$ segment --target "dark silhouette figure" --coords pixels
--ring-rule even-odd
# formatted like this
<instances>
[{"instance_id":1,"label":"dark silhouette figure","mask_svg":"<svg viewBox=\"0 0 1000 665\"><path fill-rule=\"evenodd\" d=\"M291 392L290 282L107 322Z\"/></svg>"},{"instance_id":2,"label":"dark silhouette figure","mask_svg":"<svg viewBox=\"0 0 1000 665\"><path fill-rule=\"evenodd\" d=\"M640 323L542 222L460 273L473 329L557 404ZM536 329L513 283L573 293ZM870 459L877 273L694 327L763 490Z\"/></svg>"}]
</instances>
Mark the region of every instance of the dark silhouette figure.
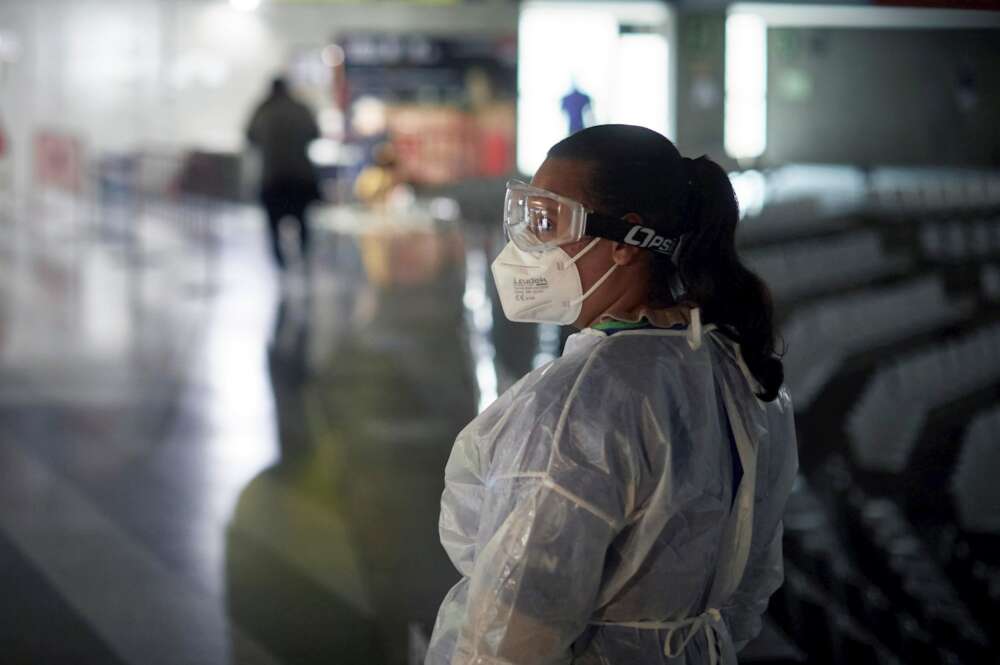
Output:
<instances>
[{"instance_id":1,"label":"dark silhouette figure","mask_svg":"<svg viewBox=\"0 0 1000 665\"><path fill-rule=\"evenodd\" d=\"M255 110L247 131L248 139L262 154L263 168L260 197L267 212L274 256L279 267L285 268L286 260L280 242L280 223L290 217L298 226L302 257L308 256L310 235L306 213L308 205L319 198L317 175L307 155L308 145L320 135L311 110L291 95L285 80L279 77L272 82L270 94Z\"/></svg>"}]
</instances>

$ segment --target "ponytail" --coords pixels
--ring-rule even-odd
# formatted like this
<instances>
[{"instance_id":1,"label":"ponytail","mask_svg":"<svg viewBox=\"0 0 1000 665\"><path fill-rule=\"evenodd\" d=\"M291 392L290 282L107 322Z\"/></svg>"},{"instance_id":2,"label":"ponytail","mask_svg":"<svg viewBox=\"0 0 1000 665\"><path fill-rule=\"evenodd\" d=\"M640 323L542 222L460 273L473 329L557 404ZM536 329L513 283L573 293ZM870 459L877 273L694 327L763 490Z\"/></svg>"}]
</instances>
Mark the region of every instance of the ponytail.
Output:
<instances>
[{"instance_id":1,"label":"ponytail","mask_svg":"<svg viewBox=\"0 0 1000 665\"><path fill-rule=\"evenodd\" d=\"M673 299L667 286L674 271L679 271L681 280L686 287L685 298L700 306L703 320L714 323L724 332L740 344L742 354L747 366L762 388L759 399L772 402L777 396L784 379L783 365L774 348L773 304L770 292L763 280L742 264L735 249L735 234L739 213L737 200L727 174L719 165L705 157L694 160L683 160L693 189L686 210L690 230L681 247L676 266L669 258L656 256L652 261L651 295L654 302L661 305L672 303Z\"/></svg>"}]
</instances>

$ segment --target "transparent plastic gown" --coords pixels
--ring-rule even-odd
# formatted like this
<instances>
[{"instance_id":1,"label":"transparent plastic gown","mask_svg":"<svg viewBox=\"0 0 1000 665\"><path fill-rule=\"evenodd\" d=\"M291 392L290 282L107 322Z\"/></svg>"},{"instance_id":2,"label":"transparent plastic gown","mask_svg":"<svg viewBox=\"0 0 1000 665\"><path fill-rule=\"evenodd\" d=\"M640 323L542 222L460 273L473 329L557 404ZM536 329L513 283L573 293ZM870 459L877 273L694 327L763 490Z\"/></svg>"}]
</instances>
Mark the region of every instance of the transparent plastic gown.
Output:
<instances>
[{"instance_id":1,"label":"transparent plastic gown","mask_svg":"<svg viewBox=\"0 0 1000 665\"><path fill-rule=\"evenodd\" d=\"M759 401L737 346L718 332L705 332L703 343L690 343L687 330L661 329L623 331L610 336L590 328L569 338L564 356L526 375L460 433L448 462L440 519L441 542L462 577L443 600L432 636L426 664L579 664L736 663L736 652L759 632L768 598L782 583L782 513L798 465L791 399L785 390L770 404Z\"/></svg>"}]
</instances>

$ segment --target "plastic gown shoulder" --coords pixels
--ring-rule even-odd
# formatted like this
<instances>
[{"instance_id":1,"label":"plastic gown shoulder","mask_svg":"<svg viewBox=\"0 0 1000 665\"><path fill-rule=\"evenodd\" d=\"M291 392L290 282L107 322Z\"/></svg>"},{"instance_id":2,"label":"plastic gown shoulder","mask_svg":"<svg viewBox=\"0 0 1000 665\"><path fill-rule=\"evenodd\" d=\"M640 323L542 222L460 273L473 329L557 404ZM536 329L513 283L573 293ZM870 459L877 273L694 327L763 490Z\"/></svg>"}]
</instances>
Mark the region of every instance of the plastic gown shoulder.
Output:
<instances>
[{"instance_id":1,"label":"plastic gown shoulder","mask_svg":"<svg viewBox=\"0 0 1000 665\"><path fill-rule=\"evenodd\" d=\"M426 663L668 663L663 653L664 632L591 624L684 618L703 612L714 579L722 530L732 499L732 455L720 385L725 381L738 398L760 450L751 556L738 589L721 609L729 630L723 656L755 636L769 595L782 583L780 518L797 462L788 394L767 406L755 399L726 342L714 333L697 352L689 347L683 333L635 331L605 337L589 332L573 336L563 357L528 374L460 433L448 462L440 521L441 541L462 578L442 602ZM695 639L675 662L707 662L706 641Z\"/></svg>"}]
</instances>

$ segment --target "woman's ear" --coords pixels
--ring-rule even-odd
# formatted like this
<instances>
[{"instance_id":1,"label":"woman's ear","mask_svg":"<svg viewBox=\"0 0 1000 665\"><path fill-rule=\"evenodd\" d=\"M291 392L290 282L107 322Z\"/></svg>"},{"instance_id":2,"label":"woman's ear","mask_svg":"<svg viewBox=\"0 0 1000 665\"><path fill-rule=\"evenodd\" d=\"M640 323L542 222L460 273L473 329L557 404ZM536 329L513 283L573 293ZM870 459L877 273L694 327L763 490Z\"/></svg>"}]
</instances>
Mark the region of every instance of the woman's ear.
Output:
<instances>
[{"instance_id":1,"label":"woman's ear","mask_svg":"<svg viewBox=\"0 0 1000 665\"><path fill-rule=\"evenodd\" d=\"M635 264L642 259L648 253L637 247L621 242L615 242L613 245L612 256L615 263L619 266L630 266ZM622 219L628 223L642 225L643 221L642 217L636 213L628 213Z\"/></svg>"}]
</instances>

